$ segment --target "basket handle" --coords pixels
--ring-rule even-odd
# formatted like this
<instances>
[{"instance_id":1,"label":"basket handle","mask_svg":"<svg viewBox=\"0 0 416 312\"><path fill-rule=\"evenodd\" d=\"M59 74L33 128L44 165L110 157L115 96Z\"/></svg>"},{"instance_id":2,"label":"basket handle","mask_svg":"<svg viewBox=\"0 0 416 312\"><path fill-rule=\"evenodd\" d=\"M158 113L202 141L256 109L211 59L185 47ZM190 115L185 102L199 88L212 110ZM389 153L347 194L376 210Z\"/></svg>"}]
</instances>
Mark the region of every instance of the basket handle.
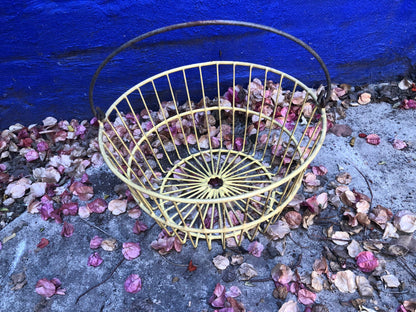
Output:
<instances>
[{"instance_id":1,"label":"basket handle","mask_svg":"<svg viewBox=\"0 0 416 312\"><path fill-rule=\"evenodd\" d=\"M197 21L181 23L168 26L156 29L136 37L128 41L119 47L110 54L106 58L99 66L95 72L90 83L89 92L89 101L91 109L94 115L100 120L104 119L105 115L100 108L94 106L93 93L96 81L101 71L107 63L108 63L119 53L136 43L152 36L174 30L199 26L220 25L227 25L248 27L267 31L284 37L296 43L308 51L319 63L325 75L328 88L331 88L331 81L328 69L319 55L307 44L301 40L287 33L272 27L259 24L240 21L226 20L204 20L202 21ZM329 100L330 100L331 92L326 92L326 94L322 93L318 96L318 102L321 107L325 107Z\"/></svg>"}]
</instances>

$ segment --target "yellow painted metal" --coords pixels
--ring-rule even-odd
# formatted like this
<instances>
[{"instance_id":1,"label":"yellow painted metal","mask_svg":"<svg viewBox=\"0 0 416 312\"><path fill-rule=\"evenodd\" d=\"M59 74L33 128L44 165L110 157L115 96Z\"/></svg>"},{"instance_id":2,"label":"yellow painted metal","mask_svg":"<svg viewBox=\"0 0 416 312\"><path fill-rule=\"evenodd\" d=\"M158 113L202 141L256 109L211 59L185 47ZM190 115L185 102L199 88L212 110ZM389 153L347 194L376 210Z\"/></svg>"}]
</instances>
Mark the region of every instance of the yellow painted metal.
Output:
<instances>
[{"instance_id":1,"label":"yellow painted metal","mask_svg":"<svg viewBox=\"0 0 416 312\"><path fill-rule=\"evenodd\" d=\"M99 143L104 160L117 177L126 183L141 208L155 220L158 225L184 242L189 239L196 248L200 239L205 239L210 249L214 240L220 240L224 248L228 238L240 244L244 235L251 239L277 220L278 215L293 198L301 185L304 172L318 152L324 141L327 125L325 110L318 107L315 93L294 77L270 67L245 62L223 61L213 61L184 66L166 71L147 79L132 87L119 97L106 112L105 119L100 122ZM263 114L266 103L266 86L271 78L278 83L278 94L282 93L286 84L290 87L286 104L287 112L282 121L274 118L279 105L275 103L272 114ZM234 95L238 81L242 85L248 85L245 107L235 101L227 105L221 95L231 85ZM254 110L250 101L252 79L261 77L264 88L260 108ZM289 129L286 125L296 91L304 91L303 103L297 103L299 115ZM216 79L216 90L206 90L205 80L212 81L212 74ZM306 103L314 103L312 111L305 117L303 111ZM271 140L281 148L278 156L271 152ZM203 99L196 105L192 96L195 92ZM242 139L242 148L234 148L237 139ZM195 142L188 142L187 136L193 136ZM212 136L218 137L218 142L214 143ZM158 90L158 85L162 85L164 90ZM178 94L184 98L181 103ZM201 123L205 129L201 132ZM146 126L142 118L146 118ZM129 114L130 121L125 117Z\"/></svg>"}]
</instances>

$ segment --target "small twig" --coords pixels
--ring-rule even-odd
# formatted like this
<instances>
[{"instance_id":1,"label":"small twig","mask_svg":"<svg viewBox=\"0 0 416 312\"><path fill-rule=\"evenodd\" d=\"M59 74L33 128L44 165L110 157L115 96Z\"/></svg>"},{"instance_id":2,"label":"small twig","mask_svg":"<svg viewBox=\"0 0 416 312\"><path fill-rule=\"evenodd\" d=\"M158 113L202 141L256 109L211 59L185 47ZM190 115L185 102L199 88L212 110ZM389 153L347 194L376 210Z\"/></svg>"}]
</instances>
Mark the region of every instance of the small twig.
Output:
<instances>
[{"instance_id":1,"label":"small twig","mask_svg":"<svg viewBox=\"0 0 416 312\"><path fill-rule=\"evenodd\" d=\"M165 261L173 265L181 267L188 267L189 264L181 264L173 262L165 257L164 255L160 255Z\"/></svg>"},{"instance_id":2,"label":"small twig","mask_svg":"<svg viewBox=\"0 0 416 312\"><path fill-rule=\"evenodd\" d=\"M403 257L399 257L396 259L399 264L416 280L416 275L412 270L407 264L405 259Z\"/></svg>"},{"instance_id":3,"label":"small twig","mask_svg":"<svg viewBox=\"0 0 416 312\"><path fill-rule=\"evenodd\" d=\"M107 235L111 237L113 237L112 235L104 230L97 226L82 218L80 218L83 222L94 228Z\"/></svg>"},{"instance_id":4,"label":"small twig","mask_svg":"<svg viewBox=\"0 0 416 312\"><path fill-rule=\"evenodd\" d=\"M120 265L124 262L125 258L123 257L111 272L108 277L104 279L104 280L90 288L80 295L79 295L75 302L77 305L79 301L81 297L82 297L92 290L98 287L103 284L110 279Z\"/></svg>"},{"instance_id":5,"label":"small twig","mask_svg":"<svg viewBox=\"0 0 416 312\"><path fill-rule=\"evenodd\" d=\"M373 193L368 179L355 165L354 167L364 179L367 185L368 189L370 193L370 202L369 213L371 210L373 199Z\"/></svg>"}]
</instances>

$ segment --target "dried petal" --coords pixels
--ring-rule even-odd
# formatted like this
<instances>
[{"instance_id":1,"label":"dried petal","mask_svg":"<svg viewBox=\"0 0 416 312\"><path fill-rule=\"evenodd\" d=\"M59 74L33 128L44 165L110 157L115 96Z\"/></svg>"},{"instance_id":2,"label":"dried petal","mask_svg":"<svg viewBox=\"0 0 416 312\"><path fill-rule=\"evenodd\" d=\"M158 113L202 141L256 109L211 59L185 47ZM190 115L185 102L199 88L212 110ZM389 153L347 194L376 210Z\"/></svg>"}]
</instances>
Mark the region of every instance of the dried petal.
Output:
<instances>
[{"instance_id":1,"label":"dried petal","mask_svg":"<svg viewBox=\"0 0 416 312\"><path fill-rule=\"evenodd\" d=\"M48 117L43 120L43 125L46 127L48 127L56 125L57 121L57 119L53 117Z\"/></svg>"},{"instance_id":2,"label":"dried petal","mask_svg":"<svg viewBox=\"0 0 416 312\"><path fill-rule=\"evenodd\" d=\"M381 280L385 283L386 286L391 288L398 287L400 286L400 282L397 277L391 274L386 274L388 275L381 276Z\"/></svg>"},{"instance_id":3,"label":"dried petal","mask_svg":"<svg viewBox=\"0 0 416 312\"><path fill-rule=\"evenodd\" d=\"M103 261L103 260L99 254L98 252L95 252L89 256L87 264L89 266L98 267Z\"/></svg>"},{"instance_id":4,"label":"dried petal","mask_svg":"<svg viewBox=\"0 0 416 312\"><path fill-rule=\"evenodd\" d=\"M72 224L68 223L65 221L62 228L61 235L61 236L66 237L71 237L74 231L74 226Z\"/></svg>"},{"instance_id":5,"label":"dried petal","mask_svg":"<svg viewBox=\"0 0 416 312\"><path fill-rule=\"evenodd\" d=\"M29 162L30 162L39 158L39 155L37 151L33 149L28 149L25 155L26 160Z\"/></svg>"},{"instance_id":6,"label":"dried petal","mask_svg":"<svg viewBox=\"0 0 416 312\"><path fill-rule=\"evenodd\" d=\"M80 206L78 209L78 215L82 218L84 219L89 217L91 212L89 208L86 206Z\"/></svg>"},{"instance_id":7,"label":"dried petal","mask_svg":"<svg viewBox=\"0 0 416 312\"><path fill-rule=\"evenodd\" d=\"M43 182L36 182L32 184L31 183L30 189L30 193L34 195L36 197L40 197L44 195L46 191L46 189L47 183Z\"/></svg>"},{"instance_id":8,"label":"dried petal","mask_svg":"<svg viewBox=\"0 0 416 312\"><path fill-rule=\"evenodd\" d=\"M264 249L264 246L260 242L254 241L250 243L247 250L248 250L249 253L256 257L261 257L261 254Z\"/></svg>"},{"instance_id":9,"label":"dried petal","mask_svg":"<svg viewBox=\"0 0 416 312\"><path fill-rule=\"evenodd\" d=\"M350 244L348 245L347 249L349 256L355 258L359 253L363 251L363 249L359 243L355 240L352 240Z\"/></svg>"},{"instance_id":10,"label":"dried petal","mask_svg":"<svg viewBox=\"0 0 416 312\"><path fill-rule=\"evenodd\" d=\"M356 276L356 282L359 294L363 297L372 297L373 295L374 290L373 289L366 277L362 276Z\"/></svg>"},{"instance_id":11,"label":"dried petal","mask_svg":"<svg viewBox=\"0 0 416 312\"><path fill-rule=\"evenodd\" d=\"M100 247L103 241L103 238L100 237L96 235L96 236L93 237L90 241L90 248L92 249L96 249Z\"/></svg>"},{"instance_id":12,"label":"dried petal","mask_svg":"<svg viewBox=\"0 0 416 312\"><path fill-rule=\"evenodd\" d=\"M313 270L317 272L319 274L324 274L328 273L328 264L326 258L322 257L321 259L316 259L314 262L313 266Z\"/></svg>"},{"instance_id":13,"label":"dried petal","mask_svg":"<svg viewBox=\"0 0 416 312\"><path fill-rule=\"evenodd\" d=\"M294 211L290 211L285 214L284 219L288 225L290 229L295 229L299 227L302 221L302 215L298 212Z\"/></svg>"},{"instance_id":14,"label":"dried petal","mask_svg":"<svg viewBox=\"0 0 416 312\"><path fill-rule=\"evenodd\" d=\"M335 231L332 235L331 237L334 243L338 245L346 245L348 244L350 239L350 235L346 232L340 231Z\"/></svg>"},{"instance_id":15,"label":"dried petal","mask_svg":"<svg viewBox=\"0 0 416 312\"><path fill-rule=\"evenodd\" d=\"M217 255L213 260L214 265L217 269L221 270L225 270L229 265L230 263L228 258L221 255Z\"/></svg>"},{"instance_id":16,"label":"dried petal","mask_svg":"<svg viewBox=\"0 0 416 312\"><path fill-rule=\"evenodd\" d=\"M316 294L306 289L300 289L298 293L298 301L303 304L306 305L311 305L315 302L316 298Z\"/></svg>"},{"instance_id":17,"label":"dried petal","mask_svg":"<svg viewBox=\"0 0 416 312\"><path fill-rule=\"evenodd\" d=\"M106 251L114 251L117 247L117 243L116 239L106 239L101 242L101 248Z\"/></svg>"},{"instance_id":18,"label":"dried petal","mask_svg":"<svg viewBox=\"0 0 416 312\"><path fill-rule=\"evenodd\" d=\"M337 272L335 278L334 283L338 290L344 293L348 292L351 293L355 292L357 288L356 282L355 280L355 276L353 272L349 270L345 270L347 271L341 271Z\"/></svg>"},{"instance_id":19,"label":"dried petal","mask_svg":"<svg viewBox=\"0 0 416 312\"><path fill-rule=\"evenodd\" d=\"M371 102L371 94L366 92L364 93L363 93L359 96L358 103L362 105L363 105L367 104Z\"/></svg>"},{"instance_id":20,"label":"dried petal","mask_svg":"<svg viewBox=\"0 0 416 312\"><path fill-rule=\"evenodd\" d=\"M323 290L323 280L320 274L319 275L316 271L312 271L311 276L311 282L310 284L313 291L319 292Z\"/></svg>"},{"instance_id":21,"label":"dried petal","mask_svg":"<svg viewBox=\"0 0 416 312\"><path fill-rule=\"evenodd\" d=\"M41 238L41 241L38 243L37 248L43 249L44 248L49 244L49 240L45 238Z\"/></svg>"},{"instance_id":22,"label":"dried petal","mask_svg":"<svg viewBox=\"0 0 416 312\"><path fill-rule=\"evenodd\" d=\"M139 234L147 230L148 229L147 225L142 222L138 220L137 219L133 227L133 233L138 234Z\"/></svg>"},{"instance_id":23,"label":"dried petal","mask_svg":"<svg viewBox=\"0 0 416 312\"><path fill-rule=\"evenodd\" d=\"M124 289L129 293L136 293L140 291L142 287L142 282L140 277L136 274L132 274L128 276L124 284Z\"/></svg>"},{"instance_id":24,"label":"dried petal","mask_svg":"<svg viewBox=\"0 0 416 312\"><path fill-rule=\"evenodd\" d=\"M228 292L227 290L225 294L226 297L230 297L235 298L241 295L242 293L240 289L236 286L231 286Z\"/></svg>"},{"instance_id":25,"label":"dried petal","mask_svg":"<svg viewBox=\"0 0 416 312\"><path fill-rule=\"evenodd\" d=\"M290 229L288 225L285 221L279 220L274 224L269 226L266 231L267 235L273 240L281 239L285 237L289 232L290 234Z\"/></svg>"},{"instance_id":26,"label":"dried petal","mask_svg":"<svg viewBox=\"0 0 416 312\"><path fill-rule=\"evenodd\" d=\"M71 191L74 195L78 196L81 201L86 201L92 198L93 196L93 187L91 186L84 185L83 183L79 182L75 181L77 182L72 183L70 187L70 193Z\"/></svg>"},{"instance_id":27,"label":"dried petal","mask_svg":"<svg viewBox=\"0 0 416 312\"><path fill-rule=\"evenodd\" d=\"M43 278L45 279L40 279L37 283L35 287L35 291L40 295L46 298L50 298L51 297L55 294L56 290L56 287L54 283L53 284L50 280Z\"/></svg>"},{"instance_id":28,"label":"dried petal","mask_svg":"<svg viewBox=\"0 0 416 312\"><path fill-rule=\"evenodd\" d=\"M97 213L103 213L107 208L107 203L104 199L98 198L87 204L88 209L92 212Z\"/></svg>"},{"instance_id":29,"label":"dried petal","mask_svg":"<svg viewBox=\"0 0 416 312\"><path fill-rule=\"evenodd\" d=\"M403 141L398 139L394 139L393 144L392 142L393 148L394 148L398 150L399 150L403 149L407 147L407 144Z\"/></svg>"},{"instance_id":30,"label":"dried petal","mask_svg":"<svg viewBox=\"0 0 416 312\"><path fill-rule=\"evenodd\" d=\"M376 134L368 134L366 138L366 142L373 145L377 145L380 144L380 137Z\"/></svg>"},{"instance_id":31,"label":"dried petal","mask_svg":"<svg viewBox=\"0 0 416 312\"><path fill-rule=\"evenodd\" d=\"M416 214L408 210L402 210L397 213L394 217L394 221L393 221L396 228L400 231L407 233L412 233L416 231Z\"/></svg>"},{"instance_id":32,"label":"dried petal","mask_svg":"<svg viewBox=\"0 0 416 312\"><path fill-rule=\"evenodd\" d=\"M141 253L141 249L139 243L127 242L125 243L123 243L123 247L122 252L125 258L125 259L130 260L137 258L140 254Z\"/></svg>"},{"instance_id":33,"label":"dried petal","mask_svg":"<svg viewBox=\"0 0 416 312\"><path fill-rule=\"evenodd\" d=\"M257 271L256 271L252 265L247 263L242 263L238 270L242 280L248 280L258 275Z\"/></svg>"},{"instance_id":34,"label":"dried petal","mask_svg":"<svg viewBox=\"0 0 416 312\"><path fill-rule=\"evenodd\" d=\"M298 312L300 311L298 306L296 302L292 300L290 300L282 305L278 311L279 312Z\"/></svg>"},{"instance_id":35,"label":"dried petal","mask_svg":"<svg viewBox=\"0 0 416 312\"><path fill-rule=\"evenodd\" d=\"M287 266L283 264L277 263L271 271L271 276L274 281L279 283L283 285L288 285L288 283L292 281L294 277L294 274L292 270Z\"/></svg>"},{"instance_id":36,"label":"dried petal","mask_svg":"<svg viewBox=\"0 0 416 312\"><path fill-rule=\"evenodd\" d=\"M216 287L215 287L213 295L210 297L209 302L213 307L217 307L220 308L224 307L226 298L225 295L225 287L219 283L217 283Z\"/></svg>"},{"instance_id":37,"label":"dried petal","mask_svg":"<svg viewBox=\"0 0 416 312\"><path fill-rule=\"evenodd\" d=\"M124 200L116 199L111 201L110 201L108 205L108 210L110 210L111 211L113 215L119 215L125 212L126 212L127 204L127 200Z\"/></svg>"},{"instance_id":38,"label":"dried petal","mask_svg":"<svg viewBox=\"0 0 416 312\"><path fill-rule=\"evenodd\" d=\"M349 184L351 183L352 179L351 175L347 172L344 172L336 176L336 179L339 183L348 185Z\"/></svg>"},{"instance_id":39,"label":"dried petal","mask_svg":"<svg viewBox=\"0 0 416 312\"><path fill-rule=\"evenodd\" d=\"M325 166L321 165L319 166L313 166L312 168L312 172L317 176L322 176L327 174L328 170Z\"/></svg>"},{"instance_id":40,"label":"dried petal","mask_svg":"<svg viewBox=\"0 0 416 312\"><path fill-rule=\"evenodd\" d=\"M356 261L357 265L363 273L364 272L371 272L375 270L378 265L379 264L377 259L372 252L368 251L364 251L359 253L356 257Z\"/></svg>"}]
</instances>

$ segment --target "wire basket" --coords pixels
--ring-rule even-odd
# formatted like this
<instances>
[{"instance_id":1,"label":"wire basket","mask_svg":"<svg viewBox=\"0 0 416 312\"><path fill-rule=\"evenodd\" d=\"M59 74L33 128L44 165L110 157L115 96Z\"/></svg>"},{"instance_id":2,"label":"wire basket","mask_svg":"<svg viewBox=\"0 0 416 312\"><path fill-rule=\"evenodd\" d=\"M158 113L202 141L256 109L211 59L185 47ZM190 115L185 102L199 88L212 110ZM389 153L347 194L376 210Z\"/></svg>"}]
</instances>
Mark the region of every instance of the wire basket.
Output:
<instances>
[{"instance_id":1,"label":"wire basket","mask_svg":"<svg viewBox=\"0 0 416 312\"><path fill-rule=\"evenodd\" d=\"M276 221L280 213L293 198L301 185L305 170L316 155L323 143L327 125L324 106L329 94L322 100L299 80L285 73L267 66L237 61L215 61L193 64L168 70L142 81L122 94L111 106L104 115L99 109L94 107L92 98L94 85L101 70L115 55L135 43L148 37L168 31L181 28L211 25L232 25L249 27L268 31L291 39L306 49L320 62L330 87L329 74L319 55L302 41L276 29L256 24L232 21L199 21L164 27L138 37L128 42L112 53L97 70L90 85L90 102L92 110L100 120L99 133L99 143L101 152L105 161L114 174L127 184L133 196L143 210L155 220L166 232L179 238L182 244L189 240L196 248L200 239L205 239L210 250L213 240L220 240L224 249L228 238L239 246L246 235L252 241L259 231L263 232ZM214 78L216 87L209 89L205 88Z\"/></svg>"}]
</instances>

